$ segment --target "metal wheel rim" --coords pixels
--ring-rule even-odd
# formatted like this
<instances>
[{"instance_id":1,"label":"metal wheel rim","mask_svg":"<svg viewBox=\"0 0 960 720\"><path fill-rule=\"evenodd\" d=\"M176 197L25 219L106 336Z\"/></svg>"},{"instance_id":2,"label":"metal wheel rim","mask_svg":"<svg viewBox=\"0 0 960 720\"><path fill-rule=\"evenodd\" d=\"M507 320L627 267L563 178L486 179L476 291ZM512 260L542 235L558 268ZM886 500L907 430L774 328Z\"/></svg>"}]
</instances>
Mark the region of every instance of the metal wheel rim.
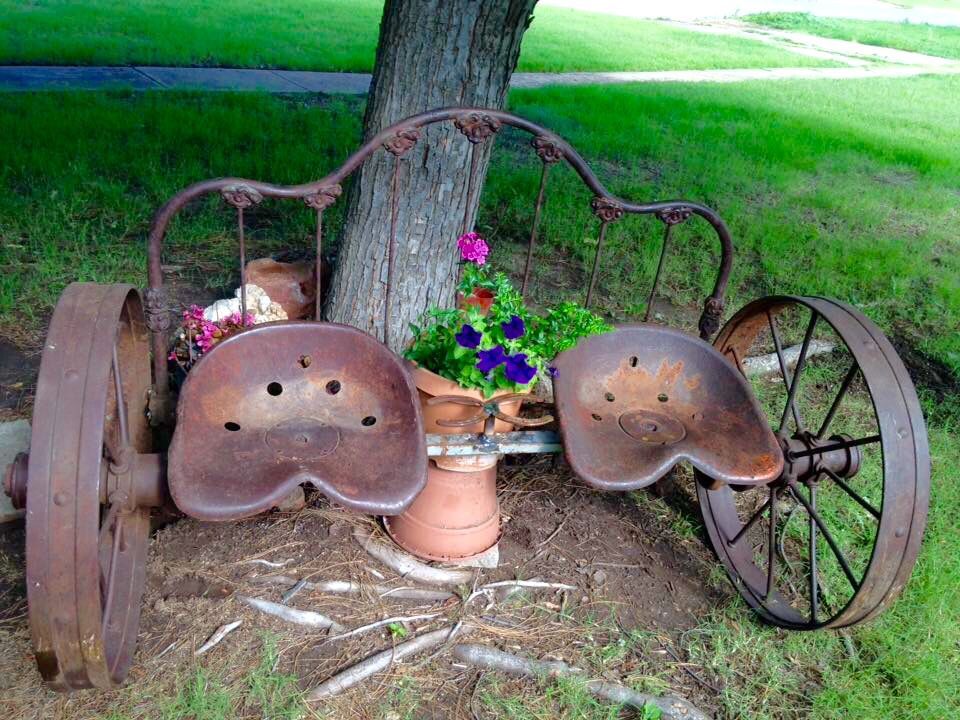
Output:
<instances>
[{"instance_id":1,"label":"metal wheel rim","mask_svg":"<svg viewBox=\"0 0 960 720\"><path fill-rule=\"evenodd\" d=\"M757 317L766 323L766 313L791 305L801 305L820 315L836 332L860 367L860 374L868 389L882 440L883 504L871 555L856 591L839 611L815 623L800 613L777 590L765 597L765 575L752 560L744 560L743 551L733 553L726 540L737 526L742 527L729 486L710 491L702 481L696 487L707 531L714 548L740 594L767 622L794 629L843 628L876 616L899 594L910 575L920 547L926 517L929 494L929 449L920 406L910 377L889 341L874 323L852 307L830 300L814 297L776 296L757 300L741 309L725 326L715 341L716 347L735 362L733 349L743 352L762 329Z\"/></svg>"},{"instance_id":2,"label":"metal wheel rim","mask_svg":"<svg viewBox=\"0 0 960 720\"><path fill-rule=\"evenodd\" d=\"M139 619L149 528L148 508L116 515L121 529L118 540L109 616L105 616L101 584L104 541L113 547L114 530L100 526L109 514L101 509L101 487L108 461L104 456L104 442L113 431L117 414L113 361L114 343L116 339L131 442L137 453L150 451L150 432L139 405L150 385L149 347L139 295L133 286L74 283L65 290L54 312L43 353L38 380L28 472L26 551L29 616L38 667L44 679L56 689L109 688L122 681L131 663Z\"/></svg>"}]
</instances>

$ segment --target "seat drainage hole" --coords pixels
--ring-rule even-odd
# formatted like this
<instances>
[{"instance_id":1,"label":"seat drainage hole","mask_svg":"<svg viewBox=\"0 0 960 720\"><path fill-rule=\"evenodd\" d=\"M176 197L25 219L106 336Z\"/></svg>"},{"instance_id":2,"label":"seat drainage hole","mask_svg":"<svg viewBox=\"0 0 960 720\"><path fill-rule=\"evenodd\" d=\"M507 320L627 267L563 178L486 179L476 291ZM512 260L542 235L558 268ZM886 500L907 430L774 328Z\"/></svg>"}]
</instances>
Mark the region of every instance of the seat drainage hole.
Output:
<instances>
[{"instance_id":1,"label":"seat drainage hole","mask_svg":"<svg viewBox=\"0 0 960 720\"><path fill-rule=\"evenodd\" d=\"M633 356L629 358L629 365L632 367L637 367L638 363L638 358L637 356Z\"/></svg>"},{"instance_id":2,"label":"seat drainage hole","mask_svg":"<svg viewBox=\"0 0 960 720\"><path fill-rule=\"evenodd\" d=\"M373 416L367 416L362 419L361 424L366 427L373 426L378 420Z\"/></svg>"},{"instance_id":3,"label":"seat drainage hole","mask_svg":"<svg viewBox=\"0 0 960 720\"><path fill-rule=\"evenodd\" d=\"M593 420L598 421L602 421L602 417L599 415L595 413L593 413L592 416Z\"/></svg>"},{"instance_id":4,"label":"seat drainage hole","mask_svg":"<svg viewBox=\"0 0 960 720\"><path fill-rule=\"evenodd\" d=\"M606 401L609 402L613 402L615 401L615 397L613 393L607 392L604 396Z\"/></svg>"},{"instance_id":5,"label":"seat drainage hole","mask_svg":"<svg viewBox=\"0 0 960 720\"><path fill-rule=\"evenodd\" d=\"M341 389L341 383L336 380L332 380L327 383L325 387L327 393L331 395L335 395L339 393Z\"/></svg>"},{"instance_id":6,"label":"seat drainage hole","mask_svg":"<svg viewBox=\"0 0 960 720\"><path fill-rule=\"evenodd\" d=\"M301 367L305 369L309 367L312 363L312 359L310 355L300 355L298 362Z\"/></svg>"},{"instance_id":7,"label":"seat drainage hole","mask_svg":"<svg viewBox=\"0 0 960 720\"><path fill-rule=\"evenodd\" d=\"M269 395L274 396L279 396L283 392L283 388L281 384L277 382L271 382L267 387L267 391Z\"/></svg>"},{"instance_id":8,"label":"seat drainage hole","mask_svg":"<svg viewBox=\"0 0 960 720\"><path fill-rule=\"evenodd\" d=\"M658 401L664 403L668 401L669 399L667 395L668 394L662 393L657 396Z\"/></svg>"},{"instance_id":9,"label":"seat drainage hole","mask_svg":"<svg viewBox=\"0 0 960 720\"><path fill-rule=\"evenodd\" d=\"M242 428L237 422L229 421L224 424L225 429L229 431L234 432L238 431Z\"/></svg>"}]
</instances>

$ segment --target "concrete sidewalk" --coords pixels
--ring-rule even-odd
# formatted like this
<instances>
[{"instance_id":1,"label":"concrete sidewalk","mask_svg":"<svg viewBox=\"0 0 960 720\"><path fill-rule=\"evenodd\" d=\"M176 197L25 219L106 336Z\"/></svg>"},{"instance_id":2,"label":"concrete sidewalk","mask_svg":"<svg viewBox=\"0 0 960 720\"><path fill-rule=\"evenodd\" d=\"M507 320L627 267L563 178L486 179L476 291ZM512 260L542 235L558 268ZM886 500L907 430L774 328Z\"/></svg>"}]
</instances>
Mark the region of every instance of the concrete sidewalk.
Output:
<instances>
[{"instance_id":1,"label":"concrete sidewalk","mask_svg":"<svg viewBox=\"0 0 960 720\"><path fill-rule=\"evenodd\" d=\"M371 74L219 68L152 67L145 66L117 67L0 66L0 91L88 90L124 89L147 90L258 91L273 93L365 94L369 89ZM560 85L588 85L663 82L695 82L726 83L757 80L812 79L853 79L877 77L906 77L929 74L960 74L960 63L942 63L927 65L898 65L890 64L824 68L808 67L757 69L695 70L633 72L514 73L511 88L538 88Z\"/></svg>"}]
</instances>

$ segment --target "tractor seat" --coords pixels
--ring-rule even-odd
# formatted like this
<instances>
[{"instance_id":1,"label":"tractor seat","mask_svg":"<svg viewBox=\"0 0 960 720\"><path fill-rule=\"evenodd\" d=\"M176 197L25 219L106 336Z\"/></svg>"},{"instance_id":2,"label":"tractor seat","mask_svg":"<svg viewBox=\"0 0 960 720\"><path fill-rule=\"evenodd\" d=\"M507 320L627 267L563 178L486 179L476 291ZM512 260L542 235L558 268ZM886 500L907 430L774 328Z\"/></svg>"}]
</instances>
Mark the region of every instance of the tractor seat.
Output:
<instances>
[{"instance_id":1,"label":"tractor seat","mask_svg":"<svg viewBox=\"0 0 960 720\"><path fill-rule=\"evenodd\" d=\"M194 518L213 521L241 519L270 509L301 484L308 483L347 508L369 514L393 515L404 511L426 483L427 456L420 407L415 387L399 358L376 339L350 326L313 322L278 322L256 326L220 342L192 368L179 396L176 427L167 461L170 493L179 510Z\"/></svg>"},{"instance_id":2,"label":"tractor seat","mask_svg":"<svg viewBox=\"0 0 960 720\"><path fill-rule=\"evenodd\" d=\"M566 457L576 474L588 484L605 490L631 490L647 486L664 476L676 464L684 459L713 480L736 485L752 485L770 482L781 475L783 455L746 379L712 346L683 332L655 325L633 324L621 326L609 333L586 338L556 358L555 401Z\"/></svg>"}]
</instances>

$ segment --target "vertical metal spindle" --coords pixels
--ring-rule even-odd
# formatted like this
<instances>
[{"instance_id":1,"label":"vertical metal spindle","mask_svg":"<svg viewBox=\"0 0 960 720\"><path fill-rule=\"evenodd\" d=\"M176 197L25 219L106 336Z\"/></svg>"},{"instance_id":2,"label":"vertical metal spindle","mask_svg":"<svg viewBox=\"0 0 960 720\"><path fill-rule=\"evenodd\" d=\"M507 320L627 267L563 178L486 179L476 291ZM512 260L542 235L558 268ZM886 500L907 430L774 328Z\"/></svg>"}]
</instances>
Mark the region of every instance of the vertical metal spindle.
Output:
<instances>
[{"instance_id":1,"label":"vertical metal spindle","mask_svg":"<svg viewBox=\"0 0 960 720\"><path fill-rule=\"evenodd\" d=\"M765 594L765 599L769 599L773 591L776 573L776 536L778 511L777 502L779 489L771 487L770 492L770 523L768 531L768 563Z\"/></svg>"},{"instance_id":2,"label":"vertical metal spindle","mask_svg":"<svg viewBox=\"0 0 960 720\"><path fill-rule=\"evenodd\" d=\"M117 342L114 342L112 349L112 358L118 421L121 439L121 447L129 446L129 436L127 410L124 398L121 373L118 356ZM118 458L114 459L119 462Z\"/></svg>"},{"instance_id":3,"label":"vertical metal spindle","mask_svg":"<svg viewBox=\"0 0 960 720\"><path fill-rule=\"evenodd\" d=\"M661 252L655 276L648 300L647 306L644 317L644 322L648 322L651 316L654 300L659 284L666 255L667 255L669 243L671 237L673 225L668 222L665 226Z\"/></svg>"},{"instance_id":4,"label":"vertical metal spindle","mask_svg":"<svg viewBox=\"0 0 960 720\"><path fill-rule=\"evenodd\" d=\"M316 213L316 234L315 238L316 252L316 256L315 273L316 277L315 320L320 322L322 310L322 223L323 208L317 208Z\"/></svg>"},{"instance_id":5,"label":"vertical metal spindle","mask_svg":"<svg viewBox=\"0 0 960 720\"><path fill-rule=\"evenodd\" d=\"M471 230L470 217L473 200L478 161L478 146L471 143L470 150L471 154L470 163L470 169L467 184L467 188L461 234L465 234Z\"/></svg>"},{"instance_id":6,"label":"vertical metal spindle","mask_svg":"<svg viewBox=\"0 0 960 720\"><path fill-rule=\"evenodd\" d=\"M386 288L384 306L384 317L383 340L385 346L390 347L389 325L391 313L394 270L396 247L396 230L398 211L398 175L400 160L397 156L394 160L391 181L391 210L390 233L387 250L387 269Z\"/></svg>"},{"instance_id":7,"label":"vertical metal spindle","mask_svg":"<svg viewBox=\"0 0 960 720\"><path fill-rule=\"evenodd\" d=\"M585 307L589 307L591 303L592 298L598 273L600 258L605 238L608 221L602 221L600 227L598 238L596 251L590 281L585 302Z\"/></svg>"},{"instance_id":8,"label":"vertical metal spindle","mask_svg":"<svg viewBox=\"0 0 960 720\"><path fill-rule=\"evenodd\" d=\"M524 273L521 289L521 295L525 296L529 280L542 210L550 165L548 162L543 163L538 193L535 206L533 222L532 224Z\"/></svg>"},{"instance_id":9,"label":"vertical metal spindle","mask_svg":"<svg viewBox=\"0 0 960 720\"><path fill-rule=\"evenodd\" d=\"M816 623L817 619L819 599L818 596L818 585L817 578L818 574L816 544L817 546L817 526L812 514L809 518L810 585L811 607L811 622ZM809 485L811 507L816 508L816 481Z\"/></svg>"},{"instance_id":10,"label":"vertical metal spindle","mask_svg":"<svg viewBox=\"0 0 960 720\"><path fill-rule=\"evenodd\" d=\"M240 263L241 303L241 326L246 326L247 309L245 263L245 245L244 222L244 213L242 205L237 207Z\"/></svg>"}]
</instances>

